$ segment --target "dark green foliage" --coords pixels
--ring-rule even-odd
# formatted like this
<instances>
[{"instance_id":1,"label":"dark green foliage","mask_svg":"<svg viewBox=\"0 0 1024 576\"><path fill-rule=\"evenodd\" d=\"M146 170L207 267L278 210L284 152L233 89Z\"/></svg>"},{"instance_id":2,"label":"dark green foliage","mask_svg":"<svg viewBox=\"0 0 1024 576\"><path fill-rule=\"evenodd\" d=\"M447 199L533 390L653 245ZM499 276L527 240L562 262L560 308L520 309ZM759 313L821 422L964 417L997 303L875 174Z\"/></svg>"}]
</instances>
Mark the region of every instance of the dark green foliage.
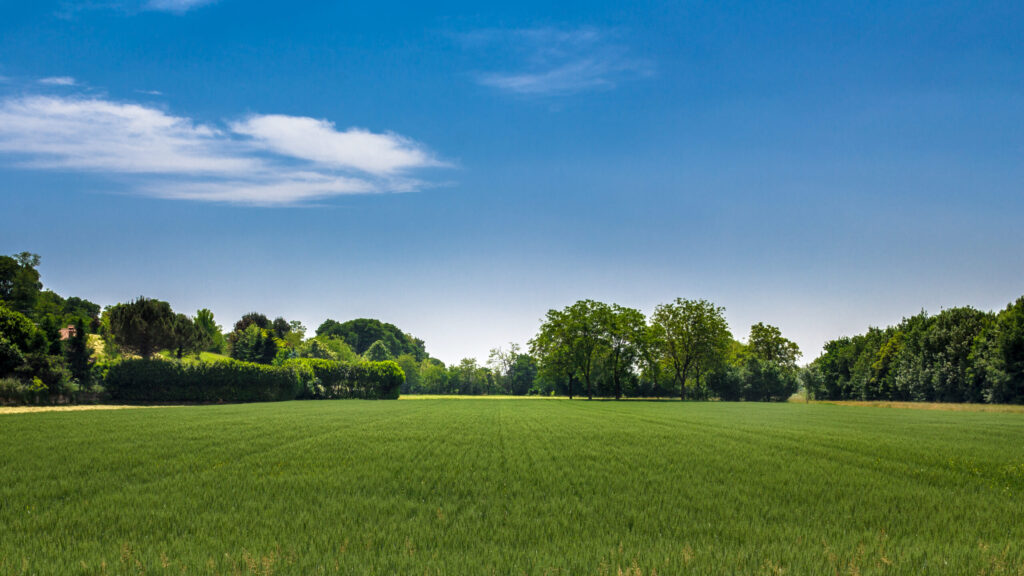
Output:
<instances>
[{"instance_id":1,"label":"dark green foliage","mask_svg":"<svg viewBox=\"0 0 1024 576\"><path fill-rule=\"evenodd\" d=\"M368 361L379 362L393 359L394 357L382 340L378 340L369 347L363 355Z\"/></svg>"},{"instance_id":2,"label":"dark green foliage","mask_svg":"<svg viewBox=\"0 0 1024 576\"><path fill-rule=\"evenodd\" d=\"M280 340L276 339L270 330L262 328L256 323L252 323L240 332L234 332L228 336L231 357L237 360L265 364L272 364L283 346Z\"/></svg>"},{"instance_id":3,"label":"dark green foliage","mask_svg":"<svg viewBox=\"0 0 1024 576\"><path fill-rule=\"evenodd\" d=\"M40 261L39 255L23 252L12 257L6 256L0 256L0 300L8 305L11 309L31 317L34 316L34 311L39 294L42 289L39 273L36 269Z\"/></svg>"},{"instance_id":4,"label":"dark green foliage","mask_svg":"<svg viewBox=\"0 0 1024 576\"><path fill-rule=\"evenodd\" d=\"M50 390L39 378L26 379L14 377L0 377L0 403L29 404L45 404L50 398Z\"/></svg>"},{"instance_id":5,"label":"dark green foliage","mask_svg":"<svg viewBox=\"0 0 1024 576\"><path fill-rule=\"evenodd\" d=\"M705 382L711 396L716 397L724 401L739 401L743 396L745 388L750 389L749 384L746 384L742 369L736 366L727 364L722 364L708 374L705 378Z\"/></svg>"},{"instance_id":6,"label":"dark green foliage","mask_svg":"<svg viewBox=\"0 0 1024 576\"><path fill-rule=\"evenodd\" d=\"M602 309L599 315L599 324L601 328L602 347L600 351L602 367L607 375L615 398L622 398L624 385L633 373L633 369L641 353L640 347L644 345L644 337L647 326L645 316L638 310L613 304Z\"/></svg>"},{"instance_id":7,"label":"dark green foliage","mask_svg":"<svg viewBox=\"0 0 1024 576\"><path fill-rule=\"evenodd\" d=\"M8 308L0 303L0 336L6 339L9 343L25 353L36 352L45 352L49 345L45 337L25 315Z\"/></svg>"},{"instance_id":8,"label":"dark green foliage","mask_svg":"<svg viewBox=\"0 0 1024 576\"><path fill-rule=\"evenodd\" d=\"M695 388L700 392L702 375L724 362L732 338L724 317L725 309L703 299L697 300L677 298L674 302L657 306L652 317L652 326L654 330L653 342L659 349L664 364L668 365L682 399L686 399L688 382L693 379Z\"/></svg>"},{"instance_id":9,"label":"dark green foliage","mask_svg":"<svg viewBox=\"0 0 1024 576\"><path fill-rule=\"evenodd\" d=\"M136 359L121 361L110 366L104 380L104 387L111 398L118 401L141 402L247 402L288 400L296 398L305 386L298 371L285 367L277 367L245 362L231 361L208 363L184 363L169 361Z\"/></svg>"},{"instance_id":10,"label":"dark green foliage","mask_svg":"<svg viewBox=\"0 0 1024 576\"><path fill-rule=\"evenodd\" d=\"M50 343L43 331L35 327L27 317L0 304L0 377L13 377L21 381L26 386L32 386L33 379L37 379L47 388L32 387L32 394L34 398L39 394L51 393L57 395L64 394L70 376L64 366L63 357L50 354Z\"/></svg>"},{"instance_id":11,"label":"dark green foliage","mask_svg":"<svg viewBox=\"0 0 1024 576\"><path fill-rule=\"evenodd\" d=\"M25 364L26 360L20 349L5 337L0 334L0 376L11 374L19 367Z\"/></svg>"},{"instance_id":12,"label":"dark green foliage","mask_svg":"<svg viewBox=\"0 0 1024 576\"><path fill-rule=\"evenodd\" d=\"M54 324L59 328L63 328L74 323L77 319L85 319L85 327L88 332L94 332L98 325L100 306L91 302L75 297L65 299L51 290L44 290L39 292L33 312L33 317L39 322L51 316Z\"/></svg>"},{"instance_id":13,"label":"dark green foliage","mask_svg":"<svg viewBox=\"0 0 1024 576\"><path fill-rule=\"evenodd\" d=\"M47 353L51 355L57 355L61 354L61 337L60 330L65 327L55 315L45 315L38 324L39 328L45 335L48 342L48 346Z\"/></svg>"},{"instance_id":14,"label":"dark green foliage","mask_svg":"<svg viewBox=\"0 0 1024 576\"><path fill-rule=\"evenodd\" d=\"M505 379L506 393L512 395L524 395L529 394L537 379L538 371L538 366L536 360L532 355L521 353L514 356L513 361Z\"/></svg>"},{"instance_id":15,"label":"dark green foliage","mask_svg":"<svg viewBox=\"0 0 1024 576\"><path fill-rule=\"evenodd\" d=\"M786 401L799 387L797 360L801 354L798 346L793 342L783 337L780 330L773 326L759 323L751 327L745 355L743 393L744 399L751 401Z\"/></svg>"},{"instance_id":16,"label":"dark green foliage","mask_svg":"<svg viewBox=\"0 0 1024 576\"><path fill-rule=\"evenodd\" d=\"M208 336L193 319L183 314L176 314L172 324L171 337L169 347L180 361L187 354L197 354L209 346Z\"/></svg>"},{"instance_id":17,"label":"dark green foliage","mask_svg":"<svg viewBox=\"0 0 1024 576\"><path fill-rule=\"evenodd\" d=\"M110 329L118 347L125 351L147 358L151 357L156 351L173 345L173 332L175 317L169 303L140 296L137 300L126 304L118 304L108 309Z\"/></svg>"},{"instance_id":18,"label":"dark green foliage","mask_svg":"<svg viewBox=\"0 0 1024 576\"><path fill-rule=\"evenodd\" d=\"M404 378L402 371L395 362L360 362L352 364L318 359L293 359L280 366L269 366L255 363L235 361L185 363L155 359L151 360L134 359L117 362L108 367L103 381L106 391L113 400L135 402L244 402L289 400L299 398L340 398L393 399L398 397Z\"/></svg>"},{"instance_id":19,"label":"dark green foliage","mask_svg":"<svg viewBox=\"0 0 1024 576\"><path fill-rule=\"evenodd\" d=\"M600 359L601 348L604 344L604 326L610 313L608 305L591 300L580 300L562 310L549 310L536 336L530 343L532 353L537 356L542 370L555 377L565 377L569 383L569 397L573 396L572 381L577 380L583 383L585 394L591 399L594 394L595 369Z\"/></svg>"},{"instance_id":20,"label":"dark green foliage","mask_svg":"<svg viewBox=\"0 0 1024 576\"><path fill-rule=\"evenodd\" d=\"M796 370L788 370L779 365L756 358L749 358L745 368L743 392L744 399L750 401L785 401L798 390L799 384Z\"/></svg>"},{"instance_id":21,"label":"dark green foliage","mask_svg":"<svg viewBox=\"0 0 1024 576\"><path fill-rule=\"evenodd\" d=\"M263 314L255 312L251 312L246 314L238 321L234 324L234 332L239 332L243 331L251 325L256 325L262 329L270 329L272 324L268 317Z\"/></svg>"},{"instance_id":22,"label":"dark green foliage","mask_svg":"<svg viewBox=\"0 0 1024 576\"><path fill-rule=\"evenodd\" d=\"M292 326L287 320L282 317L276 317L271 324L271 328L276 338L283 339L291 332Z\"/></svg>"},{"instance_id":23,"label":"dark green foliage","mask_svg":"<svg viewBox=\"0 0 1024 576\"><path fill-rule=\"evenodd\" d=\"M67 385L70 380L71 375L66 368L62 357L38 352L25 354L26 364L16 370L14 374L27 381L37 378L45 384L52 395L63 395L67 390Z\"/></svg>"},{"instance_id":24,"label":"dark green foliage","mask_svg":"<svg viewBox=\"0 0 1024 576\"><path fill-rule=\"evenodd\" d=\"M77 318L88 319L84 323L89 332L93 332L101 311L101 307L97 304L78 297L70 297L63 301L63 311L64 317L73 319Z\"/></svg>"},{"instance_id":25,"label":"dark green foliage","mask_svg":"<svg viewBox=\"0 0 1024 576\"><path fill-rule=\"evenodd\" d=\"M288 360L285 367L304 367L312 371L314 379L306 382L301 397L330 399L347 398L374 399L398 399L405 377L404 373L397 363L392 361L374 362L366 361L350 363L319 359L305 358Z\"/></svg>"},{"instance_id":26,"label":"dark green foliage","mask_svg":"<svg viewBox=\"0 0 1024 576\"><path fill-rule=\"evenodd\" d=\"M228 334L226 339L229 353L232 358L242 361L269 364L273 363L285 346L283 341L275 335L274 324L263 314L253 312L245 315L235 324L233 333Z\"/></svg>"},{"instance_id":27,"label":"dark green foliage","mask_svg":"<svg viewBox=\"0 0 1024 576\"><path fill-rule=\"evenodd\" d=\"M403 332L394 325L374 319L361 318L352 320L342 323L329 319L322 323L316 330L316 335L334 337L344 340L357 355L364 355L369 348L377 341L381 341L387 348L393 358L397 357L403 354L412 354L418 362L424 360L427 355L423 341Z\"/></svg>"},{"instance_id":28,"label":"dark green foliage","mask_svg":"<svg viewBox=\"0 0 1024 576\"><path fill-rule=\"evenodd\" d=\"M90 382L91 370L91 351L88 345L88 335L86 331L86 321L80 319L73 324L75 332L66 343L64 349L64 357L71 376L82 385L88 386Z\"/></svg>"},{"instance_id":29,"label":"dark green foliage","mask_svg":"<svg viewBox=\"0 0 1024 576\"><path fill-rule=\"evenodd\" d=\"M974 363L973 375L975 381L981 380L987 384L985 391L987 401L995 403L1011 403L1024 404L1024 296L998 314L986 332L978 338L972 356Z\"/></svg>"},{"instance_id":30,"label":"dark green foliage","mask_svg":"<svg viewBox=\"0 0 1024 576\"><path fill-rule=\"evenodd\" d=\"M862 335L826 342L823 354L812 363L813 372L805 371L804 380L817 388L815 396L822 399L903 400L947 402L1024 402L1024 389L1021 384L1024 352L1024 297L997 315L965 307L948 309L933 317L923 313L903 320L899 325L884 329L872 328Z\"/></svg>"}]
</instances>

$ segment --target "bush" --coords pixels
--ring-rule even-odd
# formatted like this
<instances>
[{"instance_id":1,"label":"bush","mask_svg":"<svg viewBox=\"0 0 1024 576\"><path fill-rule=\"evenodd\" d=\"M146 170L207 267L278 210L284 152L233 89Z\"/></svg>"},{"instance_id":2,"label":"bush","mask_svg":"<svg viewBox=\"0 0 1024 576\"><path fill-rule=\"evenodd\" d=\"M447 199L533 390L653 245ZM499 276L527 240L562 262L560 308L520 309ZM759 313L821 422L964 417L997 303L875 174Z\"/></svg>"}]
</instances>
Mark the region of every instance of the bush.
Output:
<instances>
[{"instance_id":1,"label":"bush","mask_svg":"<svg viewBox=\"0 0 1024 576\"><path fill-rule=\"evenodd\" d=\"M296 398L304 387L301 371L288 367L278 367L235 361L184 363L170 361L134 359L113 364L107 370L103 385L111 399L125 401L158 402L243 402L288 400Z\"/></svg>"},{"instance_id":2,"label":"bush","mask_svg":"<svg viewBox=\"0 0 1024 576\"><path fill-rule=\"evenodd\" d=\"M307 380L307 385L301 397L306 398L352 398L375 399L397 399L406 375L394 361L374 362L365 361L350 363L319 359L301 358L288 360L285 364L286 367L309 370L314 378Z\"/></svg>"},{"instance_id":3,"label":"bush","mask_svg":"<svg viewBox=\"0 0 1024 576\"><path fill-rule=\"evenodd\" d=\"M734 366L726 365L713 370L706 378L705 382L712 395L723 401L736 401L740 400L742 396L744 383L743 376L740 369Z\"/></svg>"},{"instance_id":4,"label":"bush","mask_svg":"<svg viewBox=\"0 0 1024 576\"><path fill-rule=\"evenodd\" d=\"M27 404L34 404L45 403L49 398L49 391L46 385L40 380L37 377L27 381L11 377L0 378L0 403Z\"/></svg>"}]
</instances>

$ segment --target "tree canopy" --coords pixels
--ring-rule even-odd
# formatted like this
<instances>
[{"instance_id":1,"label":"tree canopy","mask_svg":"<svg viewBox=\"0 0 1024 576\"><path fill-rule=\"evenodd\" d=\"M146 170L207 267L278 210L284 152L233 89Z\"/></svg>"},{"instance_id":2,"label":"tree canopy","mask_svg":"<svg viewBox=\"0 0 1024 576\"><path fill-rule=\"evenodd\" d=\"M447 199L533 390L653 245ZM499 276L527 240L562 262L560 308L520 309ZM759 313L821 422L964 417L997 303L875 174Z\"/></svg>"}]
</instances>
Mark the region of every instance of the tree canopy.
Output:
<instances>
[{"instance_id":1,"label":"tree canopy","mask_svg":"<svg viewBox=\"0 0 1024 576\"><path fill-rule=\"evenodd\" d=\"M150 358L156 351L174 345L174 324L176 319L169 303L141 296L132 302L114 305L108 309L110 328L117 344L124 350L138 355L144 358Z\"/></svg>"},{"instance_id":2,"label":"tree canopy","mask_svg":"<svg viewBox=\"0 0 1024 576\"><path fill-rule=\"evenodd\" d=\"M380 341L394 358L405 354L410 354L420 361L424 360L427 356L425 345L423 341L401 331L397 326L374 319L361 318L340 323L331 319L324 321L316 330L316 336L325 336L338 338L346 342L356 354L363 355L376 342Z\"/></svg>"}]
</instances>

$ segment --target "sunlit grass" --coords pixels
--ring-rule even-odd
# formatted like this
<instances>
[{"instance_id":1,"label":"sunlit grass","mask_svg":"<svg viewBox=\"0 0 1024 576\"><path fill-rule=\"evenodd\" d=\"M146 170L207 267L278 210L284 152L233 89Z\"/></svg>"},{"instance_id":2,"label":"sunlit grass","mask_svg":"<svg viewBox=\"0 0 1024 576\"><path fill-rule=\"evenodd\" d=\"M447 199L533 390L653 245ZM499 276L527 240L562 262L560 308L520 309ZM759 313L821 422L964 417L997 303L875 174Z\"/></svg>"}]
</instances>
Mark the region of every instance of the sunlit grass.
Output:
<instances>
[{"instance_id":1,"label":"sunlit grass","mask_svg":"<svg viewBox=\"0 0 1024 576\"><path fill-rule=\"evenodd\" d=\"M540 401L533 400L457 401L431 398L405 402L319 401L59 413L19 414L0 416L0 574L572 574L1022 574L1024 568L1024 417L1016 414L860 409L820 404Z\"/></svg>"}]
</instances>

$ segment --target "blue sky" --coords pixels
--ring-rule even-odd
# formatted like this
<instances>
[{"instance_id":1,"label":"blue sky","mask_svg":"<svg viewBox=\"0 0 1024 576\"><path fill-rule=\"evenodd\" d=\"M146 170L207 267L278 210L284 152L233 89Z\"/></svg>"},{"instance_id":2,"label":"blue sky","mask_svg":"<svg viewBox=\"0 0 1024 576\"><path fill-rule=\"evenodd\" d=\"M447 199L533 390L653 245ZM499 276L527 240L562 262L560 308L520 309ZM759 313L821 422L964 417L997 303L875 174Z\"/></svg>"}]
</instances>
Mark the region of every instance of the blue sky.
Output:
<instances>
[{"instance_id":1,"label":"blue sky","mask_svg":"<svg viewBox=\"0 0 1024 576\"><path fill-rule=\"evenodd\" d=\"M425 339L430 353L450 363L468 356L484 360L489 348L532 337L545 311L588 297L651 311L676 297L705 298L725 307L733 333L742 340L756 321L777 325L813 359L828 339L899 321L905 315L962 304L992 310L1024 293L1024 13L1016 2L685 3L659 2L370 3L146 0L0 2L0 253L39 252L46 286L107 305L143 295L167 300L180 312L209 307L225 327L251 310L302 320L312 330L326 318L378 317Z\"/></svg>"}]
</instances>

